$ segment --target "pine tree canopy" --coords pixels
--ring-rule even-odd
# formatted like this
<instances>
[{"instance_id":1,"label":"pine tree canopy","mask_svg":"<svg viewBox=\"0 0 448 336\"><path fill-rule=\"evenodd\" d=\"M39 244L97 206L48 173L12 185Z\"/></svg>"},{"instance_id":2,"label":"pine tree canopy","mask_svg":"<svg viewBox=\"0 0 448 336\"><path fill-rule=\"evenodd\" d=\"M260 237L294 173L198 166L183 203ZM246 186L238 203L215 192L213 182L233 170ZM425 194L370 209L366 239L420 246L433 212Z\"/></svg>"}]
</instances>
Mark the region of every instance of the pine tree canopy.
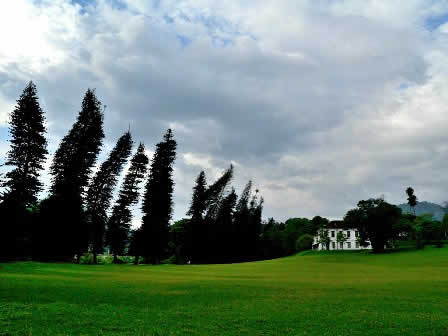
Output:
<instances>
[{"instance_id":1,"label":"pine tree canopy","mask_svg":"<svg viewBox=\"0 0 448 336\"><path fill-rule=\"evenodd\" d=\"M36 203L37 199L37 195L42 189L42 184L39 180L39 176L46 158L47 153L47 142L45 138L46 131L44 114L39 104L36 87L33 82L29 82L19 99L17 100L17 104L10 116L10 126L9 130L11 137L11 148L7 154L7 159L4 165L16 167L13 170L6 173L6 180L2 185L8 189L4 197L19 203L25 207Z\"/></svg>"},{"instance_id":2,"label":"pine tree canopy","mask_svg":"<svg viewBox=\"0 0 448 336\"><path fill-rule=\"evenodd\" d=\"M145 258L151 257L156 264L166 249L168 242L169 222L172 215L172 197L174 185L172 177L174 160L175 162L177 144L173 137L171 129L169 129L164 136L163 141L157 144L155 153L151 163L149 176L146 185L142 208L143 218L142 230L145 243Z\"/></svg>"},{"instance_id":3,"label":"pine tree canopy","mask_svg":"<svg viewBox=\"0 0 448 336\"><path fill-rule=\"evenodd\" d=\"M207 186L205 172L201 171L196 180L195 185L193 189L193 195L190 207L187 213L189 215L193 218L201 218L206 208Z\"/></svg>"},{"instance_id":4,"label":"pine tree canopy","mask_svg":"<svg viewBox=\"0 0 448 336\"><path fill-rule=\"evenodd\" d=\"M130 226L132 215L130 207L138 202L139 194L139 187L145 176L149 160L145 153L145 147L141 142L136 153L132 158L130 167L126 175L120 190L118 199L113 208L112 214L109 219L106 234L106 244L109 245L114 256L122 254L128 242Z\"/></svg>"},{"instance_id":5,"label":"pine tree canopy","mask_svg":"<svg viewBox=\"0 0 448 336\"><path fill-rule=\"evenodd\" d=\"M101 110L101 103L97 98L94 90L88 89L83 100L81 110L76 121L69 132L63 139L55 154L51 167L52 181L53 182L51 190L53 195L67 195L71 194L78 195L82 195L89 182L89 176L91 169L95 163L104 137L103 124L103 113Z\"/></svg>"},{"instance_id":6,"label":"pine tree canopy","mask_svg":"<svg viewBox=\"0 0 448 336\"><path fill-rule=\"evenodd\" d=\"M113 194L119 175L131 152L132 144L132 138L129 131L120 137L112 151L111 151L107 160L103 162L94 177L87 193L87 212L89 220L89 232L90 240L94 253L101 253L104 247L103 243L107 214Z\"/></svg>"}]
</instances>

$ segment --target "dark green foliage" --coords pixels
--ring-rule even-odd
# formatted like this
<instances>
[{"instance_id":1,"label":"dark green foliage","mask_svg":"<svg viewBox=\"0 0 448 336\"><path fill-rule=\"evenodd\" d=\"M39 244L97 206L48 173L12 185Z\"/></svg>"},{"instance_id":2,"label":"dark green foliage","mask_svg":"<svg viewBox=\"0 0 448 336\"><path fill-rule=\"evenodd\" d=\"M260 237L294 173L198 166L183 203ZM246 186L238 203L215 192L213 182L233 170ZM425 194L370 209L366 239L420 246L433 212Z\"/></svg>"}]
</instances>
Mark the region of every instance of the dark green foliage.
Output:
<instances>
[{"instance_id":1,"label":"dark green foliage","mask_svg":"<svg viewBox=\"0 0 448 336\"><path fill-rule=\"evenodd\" d=\"M145 153L145 147L141 142L136 152L131 160L131 164L120 190L118 199L113 208L112 213L109 219L106 234L106 243L110 248L115 260L117 260L118 255L123 255L126 246L128 242L130 226L132 218L131 206L138 202L139 194L139 187L145 176L147 170L148 158Z\"/></svg>"},{"instance_id":2,"label":"dark green foliage","mask_svg":"<svg viewBox=\"0 0 448 336\"><path fill-rule=\"evenodd\" d=\"M234 224L235 226L235 235L236 239L234 248L236 253L236 257L242 260L247 260L253 256L254 251L250 249L249 245L250 235L251 235L250 228L251 214L249 208L249 203L251 192L252 185L252 181L249 181L243 190L243 191L238 200L236 207Z\"/></svg>"},{"instance_id":3,"label":"dark green foliage","mask_svg":"<svg viewBox=\"0 0 448 336\"><path fill-rule=\"evenodd\" d=\"M331 249L330 248L330 242L331 240L329 235L329 231L327 228L323 227L321 227L318 232L318 242L327 250Z\"/></svg>"},{"instance_id":4,"label":"dark green foliage","mask_svg":"<svg viewBox=\"0 0 448 336\"><path fill-rule=\"evenodd\" d=\"M207 194L207 186L206 177L204 171L201 171L196 180L195 186L193 188L193 193L191 205L187 215L191 216L190 224L186 233L186 240L184 248L185 254L187 259L194 263L198 263L206 251L205 250L207 235L204 219L203 217L206 210Z\"/></svg>"},{"instance_id":5,"label":"dark green foliage","mask_svg":"<svg viewBox=\"0 0 448 336\"><path fill-rule=\"evenodd\" d=\"M252 182L248 183L239 200L234 189L229 189L229 185L233 176L233 166L231 165L218 180L207 188L205 173L201 172L197 178L193 191L191 206L187 214L192 216L186 228L184 251L186 259L194 263L223 263L254 260L260 258L259 245L262 223L263 198L259 197L258 190L252 195L251 190Z\"/></svg>"},{"instance_id":6,"label":"dark green foliage","mask_svg":"<svg viewBox=\"0 0 448 336\"><path fill-rule=\"evenodd\" d=\"M277 222L273 218L269 218L268 221L262 224L261 235L260 240L259 257L262 259L269 259L281 257L287 255L289 248L288 235L285 230L285 224Z\"/></svg>"},{"instance_id":7,"label":"dark green foliage","mask_svg":"<svg viewBox=\"0 0 448 336\"><path fill-rule=\"evenodd\" d=\"M414 214L415 216L415 207L417 204L417 198L414 194L414 189L410 187L409 186L406 190L406 194L408 195L407 201L408 199L408 204L411 209L413 209Z\"/></svg>"},{"instance_id":8,"label":"dark green foliage","mask_svg":"<svg viewBox=\"0 0 448 336\"><path fill-rule=\"evenodd\" d=\"M132 138L129 131L120 137L112 151L111 151L107 160L103 162L93 178L88 191L86 199L88 220L89 222L89 241L93 254L94 262L96 262L96 255L103 252L104 248L104 240L105 228L107 220L107 213L119 175L131 152L132 146Z\"/></svg>"},{"instance_id":9,"label":"dark green foliage","mask_svg":"<svg viewBox=\"0 0 448 336\"><path fill-rule=\"evenodd\" d=\"M183 264L187 263L190 259L189 251L187 248L189 241L187 236L190 231L191 220L187 218L182 219L177 221L172 225L170 227L170 247L171 249L170 254L174 256L174 263L179 264Z\"/></svg>"},{"instance_id":10,"label":"dark green foliage","mask_svg":"<svg viewBox=\"0 0 448 336\"><path fill-rule=\"evenodd\" d=\"M219 209L215 221L210 228L209 238L212 243L208 252L208 255L214 263L222 263L232 261L233 249L236 247L230 242L234 241L233 224L233 218L237 200L237 196L233 187L232 190L224 197L220 203Z\"/></svg>"},{"instance_id":11,"label":"dark green foliage","mask_svg":"<svg viewBox=\"0 0 448 336\"><path fill-rule=\"evenodd\" d=\"M11 137L11 147L7 154L5 165L14 167L14 169L6 173L6 180L2 186L7 188L7 192L2 199L15 202L24 207L35 205L37 201L37 195L42 189L42 184L39 180L39 176L46 158L47 153L47 142L45 138L46 131L44 114L39 104L36 87L33 82L29 82L18 100L15 108L10 115L9 130Z\"/></svg>"},{"instance_id":12,"label":"dark green foliage","mask_svg":"<svg viewBox=\"0 0 448 336\"><path fill-rule=\"evenodd\" d=\"M312 249L313 242L314 240L314 236L309 234L302 234L298 239L296 243L296 251L301 251L308 250Z\"/></svg>"},{"instance_id":13,"label":"dark green foliage","mask_svg":"<svg viewBox=\"0 0 448 336\"><path fill-rule=\"evenodd\" d=\"M206 214L205 216L206 220L215 220L220 206L220 203L226 192L228 186L233 177L233 165L231 165L229 169L224 172L224 173L214 184L210 185L206 192L206 199L205 203L206 209Z\"/></svg>"},{"instance_id":14,"label":"dark green foliage","mask_svg":"<svg viewBox=\"0 0 448 336\"><path fill-rule=\"evenodd\" d=\"M9 130L11 137L11 147L7 154L5 165L15 167L5 174L5 180L1 182L0 186L7 190L1 195L0 212L0 258L26 257L30 255L30 212L26 209L35 205L37 201L37 195L42 189L42 183L38 180L47 154L47 142L45 138L46 131L44 114L39 104L36 87L33 82L29 82L18 100L15 108L10 115Z\"/></svg>"},{"instance_id":15,"label":"dark green foliage","mask_svg":"<svg viewBox=\"0 0 448 336\"><path fill-rule=\"evenodd\" d=\"M143 215L142 232L144 239L144 256L147 260L151 259L152 263L158 264L162 258L166 256L168 244L169 222L172 215L172 197L174 185L172 177L177 145L173 137L171 129L169 129L164 136L163 141L157 144L155 153L151 163L150 172L145 191L142 208Z\"/></svg>"},{"instance_id":16,"label":"dark green foliage","mask_svg":"<svg viewBox=\"0 0 448 336\"><path fill-rule=\"evenodd\" d=\"M443 222L435 220L431 214L427 214L425 215L421 215L416 217L413 223L413 231L417 249L418 248L422 248L426 245L433 243L438 247L442 247L445 236L445 228Z\"/></svg>"},{"instance_id":17,"label":"dark green foliage","mask_svg":"<svg viewBox=\"0 0 448 336\"><path fill-rule=\"evenodd\" d=\"M84 208L84 193L89 181L89 176L98 156L104 135L103 128L103 115L100 102L96 96L94 90L88 89L83 99L82 106L76 121L69 132L62 140L54 156L50 171L52 178L52 183L50 197L41 206L39 226L36 230L37 240L36 252L39 258L68 260L75 254L79 255L88 248L88 230Z\"/></svg>"},{"instance_id":18,"label":"dark green foliage","mask_svg":"<svg viewBox=\"0 0 448 336\"><path fill-rule=\"evenodd\" d=\"M368 239L372 245L373 251L377 253L384 251L385 245L398 238L400 231L400 226L401 210L396 206L388 203L381 199L370 199L368 200L363 200L358 202L358 208L348 211L344 218L344 222L347 227L357 228L359 232L360 242L363 247L365 243Z\"/></svg>"},{"instance_id":19,"label":"dark green foliage","mask_svg":"<svg viewBox=\"0 0 448 336\"><path fill-rule=\"evenodd\" d=\"M145 251L144 250L144 238L143 233L141 227L139 228L131 231L130 234L130 239L128 253L129 256L134 256L134 264L138 264L140 260L140 257L144 255Z\"/></svg>"},{"instance_id":20,"label":"dark green foliage","mask_svg":"<svg viewBox=\"0 0 448 336\"><path fill-rule=\"evenodd\" d=\"M336 235L337 248L339 249L339 248L343 249L344 243L347 239L347 237L345 235L342 231L338 231Z\"/></svg>"},{"instance_id":21,"label":"dark green foliage","mask_svg":"<svg viewBox=\"0 0 448 336\"><path fill-rule=\"evenodd\" d=\"M292 218L288 219L285 223L285 240L286 248L285 255L290 255L296 251L296 243L299 237L306 234L313 235L313 236L317 234L318 229L328 223L328 220L321 217L316 216L312 221L306 218Z\"/></svg>"}]
</instances>

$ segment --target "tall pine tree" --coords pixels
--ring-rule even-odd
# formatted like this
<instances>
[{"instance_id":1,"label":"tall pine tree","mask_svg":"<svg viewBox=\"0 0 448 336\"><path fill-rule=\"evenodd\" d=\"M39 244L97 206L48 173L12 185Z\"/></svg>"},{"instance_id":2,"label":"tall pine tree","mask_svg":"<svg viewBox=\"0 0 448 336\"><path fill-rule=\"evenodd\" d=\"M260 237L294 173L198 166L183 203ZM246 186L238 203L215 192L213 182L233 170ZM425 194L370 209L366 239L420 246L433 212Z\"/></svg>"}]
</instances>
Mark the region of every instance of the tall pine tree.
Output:
<instances>
[{"instance_id":1,"label":"tall pine tree","mask_svg":"<svg viewBox=\"0 0 448 336\"><path fill-rule=\"evenodd\" d=\"M38 179L47 155L47 142L45 138L46 131L44 114L40 106L35 84L31 81L25 88L17 103L16 107L10 115L9 131L11 136L11 148L8 152L5 165L15 167L10 171L6 173L5 180L1 185L7 190L1 195L0 212L1 221L0 228L1 233L0 246L0 257L26 256L30 243L30 228L25 224L30 222L25 208L36 205L37 195L42 189L42 184Z\"/></svg>"},{"instance_id":2,"label":"tall pine tree","mask_svg":"<svg viewBox=\"0 0 448 336\"><path fill-rule=\"evenodd\" d=\"M76 121L69 132L62 140L54 156L50 171L52 178L52 184L50 192L50 197L41 204L40 225L36 233L39 237L38 255L42 258L51 259L71 259L75 254L79 257L82 252L86 250L88 243L88 232L84 209L84 202L85 190L88 185L91 172L98 156L104 135L103 128L103 113L101 107L101 103L97 98L94 90L88 89L84 97L80 111Z\"/></svg>"},{"instance_id":3,"label":"tall pine tree","mask_svg":"<svg viewBox=\"0 0 448 336\"><path fill-rule=\"evenodd\" d=\"M237 200L237 195L232 187L230 193L222 199L215 222L213 225L212 248L210 252L213 257L213 262L225 263L233 261L232 258L234 246L231 242L233 241L233 217Z\"/></svg>"},{"instance_id":4,"label":"tall pine tree","mask_svg":"<svg viewBox=\"0 0 448 336\"><path fill-rule=\"evenodd\" d=\"M236 208L234 226L235 224L235 244L236 260L247 260L248 256L249 247L248 247L250 236L250 221L251 219L249 207L249 203L251 195L252 183L250 180L245 187L238 201Z\"/></svg>"},{"instance_id":5,"label":"tall pine tree","mask_svg":"<svg viewBox=\"0 0 448 336\"><path fill-rule=\"evenodd\" d=\"M187 215L191 216L191 219L187 227L186 238L186 244L185 249L186 257L191 263L199 263L204 250L206 235L203 216L206 209L207 185L205 172L201 171L196 180L193 190L192 200Z\"/></svg>"},{"instance_id":6,"label":"tall pine tree","mask_svg":"<svg viewBox=\"0 0 448 336\"><path fill-rule=\"evenodd\" d=\"M144 246L143 246L145 262L151 261L154 265L160 263L161 258L164 257L168 244L169 222L171 218L173 204L172 197L174 185L172 176L173 172L173 165L175 160L177 144L170 128L164 136L163 141L157 144L155 153L151 163L150 171L145 191L142 208L143 215L142 232Z\"/></svg>"},{"instance_id":7,"label":"tall pine tree","mask_svg":"<svg viewBox=\"0 0 448 336\"><path fill-rule=\"evenodd\" d=\"M136 153L131 160L131 164L120 190L118 199L112 210L112 214L109 219L106 234L106 243L109 247L114 257L114 263L118 262L118 255L122 255L128 242L130 233L130 227L132 216L131 209L130 207L138 202L139 194L139 186L145 176L149 160L146 154L144 145L141 142Z\"/></svg>"},{"instance_id":8,"label":"tall pine tree","mask_svg":"<svg viewBox=\"0 0 448 336\"><path fill-rule=\"evenodd\" d=\"M89 239L93 254L94 263L97 263L97 254L102 253L104 249L104 240L105 228L107 220L107 213L119 175L131 152L132 146L132 138L129 131L120 137L112 151L111 151L107 160L103 162L93 178L87 193L86 204L87 202L87 215L89 227Z\"/></svg>"}]
</instances>

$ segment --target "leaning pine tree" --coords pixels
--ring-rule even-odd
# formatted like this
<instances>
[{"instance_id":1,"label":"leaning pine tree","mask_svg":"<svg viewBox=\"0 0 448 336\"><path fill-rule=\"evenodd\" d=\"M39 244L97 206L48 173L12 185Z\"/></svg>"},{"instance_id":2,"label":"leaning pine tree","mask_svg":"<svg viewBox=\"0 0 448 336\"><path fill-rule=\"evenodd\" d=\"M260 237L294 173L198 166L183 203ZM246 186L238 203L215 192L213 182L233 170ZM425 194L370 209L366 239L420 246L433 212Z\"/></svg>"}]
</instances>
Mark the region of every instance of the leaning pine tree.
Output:
<instances>
[{"instance_id":1,"label":"leaning pine tree","mask_svg":"<svg viewBox=\"0 0 448 336\"><path fill-rule=\"evenodd\" d=\"M52 184L50 192L50 197L41 204L41 214L40 223L37 233L39 240L38 254L40 258L53 259L64 259L71 258L76 254L79 262L80 253L86 250L88 242L88 233L84 210L84 194L89 182L89 176L96 161L104 137L103 126L103 113L101 107L101 103L97 98L94 90L88 89L83 99L82 106L76 121L69 132L62 140L54 156L50 172L52 176Z\"/></svg>"},{"instance_id":2,"label":"leaning pine tree","mask_svg":"<svg viewBox=\"0 0 448 336\"><path fill-rule=\"evenodd\" d=\"M173 172L173 166L176 155L176 143L170 128L164 136L163 141L157 144L155 153L151 163L150 171L143 200L142 210L143 214L142 235L143 247L145 262L151 261L154 264L158 264L163 256L168 245L169 224L172 214L172 208L173 202L172 197L174 185L172 176Z\"/></svg>"},{"instance_id":3,"label":"leaning pine tree","mask_svg":"<svg viewBox=\"0 0 448 336\"><path fill-rule=\"evenodd\" d=\"M136 153L132 158L130 167L126 175L120 191L118 199L115 204L108 222L106 233L106 243L109 247L114 257L114 263L118 263L118 256L123 254L129 239L130 233L130 225L132 217L131 206L138 202L139 194L139 187L145 176L149 160L146 154L144 145L141 142Z\"/></svg>"},{"instance_id":4,"label":"leaning pine tree","mask_svg":"<svg viewBox=\"0 0 448 336\"><path fill-rule=\"evenodd\" d=\"M7 189L1 196L3 202L0 205L0 215L1 219L0 229L2 238L0 242L0 257L23 255L25 247L20 243L29 239L29 229L22 225L27 222L24 217L26 213L26 208L35 205L37 201L37 195L42 189L42 184L38 179L47 155L47 142L45 138L46 131L44 114L39 104L36 87L33 82L29 82L18 100L15 108L11 114L9 130L11 137L11 148L8 152L5 165L15 167L7 173L1 186Z\"/></svg>"},{"instance_id":5,"label":"leaning pine tree","mask_svg":"<svg viewBox=\"0 0 448 336\"><path fill-rule=\"evenodd\" d=\"M103 162L93 178L87 193L86 204L87 202L87 215L89 227L89 241L93 254L93 260L96 265L97 262L97 254L102 253L104 249L104 237L107 218L107 214L113 194L113 191L116 185L118 177L131 152L132 146L132 138L129 131L120 137L112 151L111 151L107 160Z\"/></svg>"}]
</instances>

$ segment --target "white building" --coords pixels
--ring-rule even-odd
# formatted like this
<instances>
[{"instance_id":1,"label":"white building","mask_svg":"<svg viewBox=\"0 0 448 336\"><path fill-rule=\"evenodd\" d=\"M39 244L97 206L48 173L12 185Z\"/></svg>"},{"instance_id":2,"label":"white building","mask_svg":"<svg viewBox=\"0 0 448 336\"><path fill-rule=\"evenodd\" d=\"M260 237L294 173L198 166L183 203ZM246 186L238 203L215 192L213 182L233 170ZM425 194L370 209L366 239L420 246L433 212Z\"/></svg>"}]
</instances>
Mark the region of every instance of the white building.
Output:
<instances>
[{"instance_id":1,"label":"white building","mask_svg":"<svg viewBox=\"0 0 448 336\"><path fill-rule=\"evenodd\" d=\"M327 229L330 240L329 247L330 250L353 250L370 249L372 248L370 244L366 247L361 247L358 241L359 233L356 229L348 229L337 227L330 227ZM314 236L313 249L320 250L326 250L327 248L325 245L319 242L319 235ZM345 238L345 242L338 242L337 237L339 232L342 232Z\"/></svg>"}]
</instances>

